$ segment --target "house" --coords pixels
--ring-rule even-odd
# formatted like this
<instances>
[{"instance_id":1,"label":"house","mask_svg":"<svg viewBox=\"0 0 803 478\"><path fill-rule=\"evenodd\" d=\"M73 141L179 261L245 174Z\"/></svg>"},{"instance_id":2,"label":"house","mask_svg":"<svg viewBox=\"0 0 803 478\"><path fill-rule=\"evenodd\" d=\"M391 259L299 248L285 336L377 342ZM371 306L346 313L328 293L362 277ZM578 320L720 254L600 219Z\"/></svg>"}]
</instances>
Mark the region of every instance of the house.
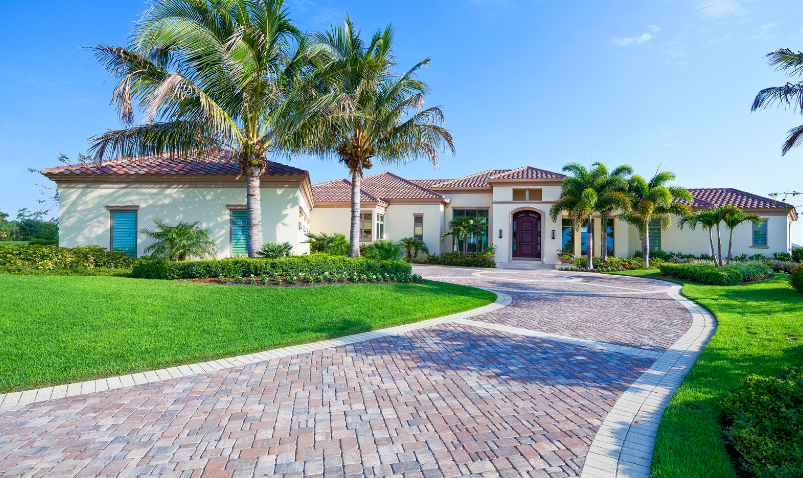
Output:
<instances>
[{"instance_id":1,"label":"house","mask_svg":"<svg viewBox=\"0 0 803 478\"><path fill-rule=\"evenodd\" d=\"M500 266L555 266L558 262L558 250L584 255L588 224L576 231L566 216L552 221L548 212L559 196L563 174L527 166L516 169L494 169L450 180L409 180L388 172L365 176L361 182L360 241L366 243L384 239L396 241L412 235L423 240L434 255L455 250L458 246L452 236L440 241L451 220L462 216L476 217L485 230L469 239L468 251L482 251L495 245L495 259ZM245 254L247 225L245 221L245 179L228 151L222 150L202 157L173 159L165 156L149 156L47 169L42 172L61 188L60 221L60 245L71 247L80 244L93 244L123 250L133 256L141 256L150 242L136 229L149 226L157 217L170 223L199 221L201 226L209 228L218 246L217 257ZM351 182L343 179L312 185L307 171L271 162L262 180L263 242L291 242L295 254L307 253L306 231L349 234ZM791 225L798 215L791 205L731 188L690 189L696 201L690 206L696 210L731 204L765 218L760 228L748 223L734 230L734 254L770 254L791 249ZM650 228L651 249L698 254L710 252L707 232L674 227L662 232L657 223ZM618 219L608 219L606 248L615 256L628 256L641 247L641 238L634 227ZM601 218L595 217L591 225L592 233L601 229ZM594 234L595 256L600 252L599 233ZM723 230L723 239L727 245L727 230Z\"/></svg>"}]
</instances>

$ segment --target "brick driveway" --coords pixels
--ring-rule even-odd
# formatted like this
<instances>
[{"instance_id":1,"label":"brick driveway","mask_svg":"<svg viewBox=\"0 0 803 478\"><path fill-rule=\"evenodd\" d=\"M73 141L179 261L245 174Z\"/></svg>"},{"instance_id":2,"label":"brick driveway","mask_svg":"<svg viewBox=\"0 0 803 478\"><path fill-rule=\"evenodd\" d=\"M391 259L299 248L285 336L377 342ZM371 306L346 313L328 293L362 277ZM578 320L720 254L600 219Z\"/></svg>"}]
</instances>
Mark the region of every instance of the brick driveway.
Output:
<instances>
[{"instance_id":1,"label":"brick driveway","mask_svg":"<svg viewBox=\"0 0 803 478\"><path fill-rule=\"evenodd\" d=\"M483 315L347 345L180 378L26 405L19 409L0 413L0 474L28 476L261 476L268 475L299 476L578 476L597 429L620 395L653 363L655 352L665 350L691 326L691 314L664 293L662 284L639 279L539 271L474 270L422 265L415 272L438 280L497 289L512 297L511 305ZM560 337L627 346L631 353L617 353L569 343ZM555 334L554 341L525 332Z\"/></svg>"}]
</instances>

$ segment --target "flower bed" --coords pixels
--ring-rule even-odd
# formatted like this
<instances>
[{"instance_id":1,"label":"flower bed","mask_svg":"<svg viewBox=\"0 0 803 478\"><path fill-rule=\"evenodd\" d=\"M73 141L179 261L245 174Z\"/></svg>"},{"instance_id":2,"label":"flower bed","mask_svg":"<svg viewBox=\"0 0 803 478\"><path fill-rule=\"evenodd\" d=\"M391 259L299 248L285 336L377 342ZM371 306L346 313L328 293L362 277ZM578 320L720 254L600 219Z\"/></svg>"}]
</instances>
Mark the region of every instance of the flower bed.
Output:
<instances>
[{"instance_id":1,"label":"flower bed","mask_svg":"<svg viewBox=\"0 0 803 478\"><path fill-rule=\"evenodd\" d=\"M280 275L273 274L252 276L220 276L215 280L207 281L227 285L283 286L308 286L344 283L426 283L420 275L409 274L332 274L325 272L323 273Z\"/></svg>"}]
</instances>

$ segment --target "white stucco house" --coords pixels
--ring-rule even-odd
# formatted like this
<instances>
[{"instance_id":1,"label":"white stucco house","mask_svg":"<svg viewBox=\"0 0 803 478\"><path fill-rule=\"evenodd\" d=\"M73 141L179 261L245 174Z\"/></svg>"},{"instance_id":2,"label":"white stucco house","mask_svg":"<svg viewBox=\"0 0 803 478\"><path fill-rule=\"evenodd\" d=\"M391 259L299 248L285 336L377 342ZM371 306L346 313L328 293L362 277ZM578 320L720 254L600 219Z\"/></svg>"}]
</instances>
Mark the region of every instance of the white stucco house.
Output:
<instances>
[{"instance_id":1,"label":"white stucco house","mask_svg":"<svg viewBox=\"0 0 803 478\"><path fill-rule=\"evenodd\" d=\"M142 256L149 242L137 229L151 226L157 217L171 224L197 221L211 230L219 258L245 253L245 179L228 151L222 150L208 156L186 159L149 156L54 168L42 171L60 187L60 245L70 247L86 243L122 250L133 256ZM434 255L456 249L453 239L440 240L452 218L463 216L478 217L486 230L470 239L469 250L478 251L496 245L495 259L500 266L557 266L559 249L584 255L587 226L575 231L567 217L552 221L548 211L559 197L562 174L527 166L516 169L494 169L450 180L409 180L387 172L363 177L361 192L361 241L396 240L410 236L420 237ZM312 185L307 171L272 162L262 179L263 242L290 242L298 255L309 251L305 232L350 233L350 181L343 179ZM731 188L689 189L695 198L693 210L730 204L765 218L761 228L748 223L735 229L734 254L770 254L791 249L791 225L798 215L792 205ZM707 231L672 228L664 232L656 225L650 232L652 249L698 254L710 252ZM642 245L635 227L613 218L606 226L609 251L617 256L629 256ZM594 232L595 255L600 253L599 234ZM600 231L601 218L593 220L592 231Z\"/></svg>"}]
</instances>

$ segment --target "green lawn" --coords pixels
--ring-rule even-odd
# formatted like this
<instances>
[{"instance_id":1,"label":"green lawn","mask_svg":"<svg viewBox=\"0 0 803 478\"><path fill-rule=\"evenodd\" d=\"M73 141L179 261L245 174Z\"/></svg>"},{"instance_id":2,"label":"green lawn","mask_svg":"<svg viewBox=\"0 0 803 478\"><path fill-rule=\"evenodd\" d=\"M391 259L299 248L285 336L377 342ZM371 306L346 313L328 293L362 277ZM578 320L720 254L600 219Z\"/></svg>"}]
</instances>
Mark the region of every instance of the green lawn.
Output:
<instances>
[{"instance_id":1,"label":"green lawn","mask_svg":"<svg viewBox=\"0 0 803 478\"><path fill-rule=\"evenodd\" d=\"M791 366L803 364L803 296L790 287L784 274L775 274L771 279L743 286L720 287L695 284L677 280L671 281L684 284L682 295L702 305L716 316L718 327L714 336L706 347L672 399L662 418L654 451L651 474L653 478L718 477L733 478L737 476L725 447L720 420L721 410L719 403L727 393L739 385L741 379L750 374L769 376L782 376ZM620 274L668 280L656 272L628 271Z\"/></svg>"},{"instance_id":2,"label":"green lawn","mask_svg":"<svg viewBox=\"0 0 803 478\"><path fill-rule=\"evenodd\" d=\"M425 284L352 284L310 287L254 287L109 277L31 276L0 274L0 392L16 391L191 363L315 341L452 314L486 305L496 300L495 294L474 288L431 281Z\"/></svg>"}]
</instances>

